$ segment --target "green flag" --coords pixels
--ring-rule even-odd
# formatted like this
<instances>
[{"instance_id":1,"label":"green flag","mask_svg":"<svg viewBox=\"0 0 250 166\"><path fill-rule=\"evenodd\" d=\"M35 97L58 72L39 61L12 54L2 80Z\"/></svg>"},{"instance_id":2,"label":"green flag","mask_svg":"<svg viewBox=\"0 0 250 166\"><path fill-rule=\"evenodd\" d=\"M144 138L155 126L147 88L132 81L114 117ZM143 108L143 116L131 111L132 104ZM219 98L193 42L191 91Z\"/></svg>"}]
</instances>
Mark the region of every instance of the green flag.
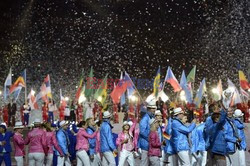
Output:
<instances>
[{"instance_id":1,"label":"green flag","mask_svg":"<svg viewBox=\"0 0 250 166\"><path fill-rule=\"evenodd\" d=\"M103 106L107 96L107 78L108 74L107 74L100 85L99 86L99 87L96 91L94 95L94 98L100 102L101 102L101 103Z\"/></svg>"},{"instance_id":2,"label":"green flag","mask_svg":"<svg viewBox=\"0 0 250 166\"><path fill-rule=\"evenodd\" d=\"M195 81L195 80L196 66L197 65L195 65L188 75L187 78L187 82L189 83L190 82L194 83Z\"/></svg>"},{"instance_id":3,"label":"green flag","mask_svg":"<svg viewBox=\"0 0 250 166\"><path fill-rule=\"evenodd\" d=\"M89 99L92 95L93 94L94 86L94 79L93 72L93 68L92 66L88 77L87 78L87 83L85 89L85 97Z\"/></svg>"}]
</instances>

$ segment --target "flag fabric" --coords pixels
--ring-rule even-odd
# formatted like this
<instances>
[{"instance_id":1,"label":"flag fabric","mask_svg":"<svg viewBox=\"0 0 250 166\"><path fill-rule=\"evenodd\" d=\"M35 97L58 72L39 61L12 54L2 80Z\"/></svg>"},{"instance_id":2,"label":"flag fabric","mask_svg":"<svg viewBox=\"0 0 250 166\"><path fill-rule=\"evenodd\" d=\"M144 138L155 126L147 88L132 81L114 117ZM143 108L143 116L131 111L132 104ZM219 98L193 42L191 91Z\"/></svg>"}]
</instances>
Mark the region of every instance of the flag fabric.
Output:
<instances>
[{"instance_id":1,"label":"flag fabric","mask_svg":"<svg viewBox=\"0 0 250 166\"><path fill-rule=\"evenodd\" d=\"M100 85L99 86L99 87L95 93L94 96L95 99L99 101L102 105L104 105L107 95L107 78L108 74L107 74Z\"/></svg>"},{"instance_id":2,"label":"flag fabric","mask_svg":"<svg viewBox=\"0 0 250 166\"><path fill-rule=\"evenodd\" d=\"M249 99L250 96L248 92L247 92L243 89L240 87L240 89L241 95L247 99Z\"/></svg>"},{"instance_id":3,"label":"flag fabric","mask_svg":"<svg viewBox=\"0 0 250 166\"><path fill-rule=\"evenodd\" d=\"M51 90L50 79L49 75L47 75L42 84L40 88L40 92L38 93L36 97L36 101L40 100L41 98L44 102L48 103L48 100L49 98L52 99L52 94Z\"/></svg>"},{"instance_id":4,"label":"flag fabric","mask_svg":"<svg viewBox=\"0 0 250 166\"><path fill-rule=\"evenodd\" d=\"M120 79L117 85L115 86L114 87L114 88L110 95L112 99L114 104L118 104L120 102L120 98L125 92L127 88L127 83L128 82L124 81L124 79Z\"/></svg>"},{"instance_id":5,"label":"flag fabric","mask_svg":"<svg viewBox=\"0 0 250 166\"><path fill-rule=\"evenodd\" d=\"M94 87L94 77L93 72L93 68L92 66L89 74L89 75L87 79L87 82L85 91L85 95L88 99L89 98L92 96Z\"/></svg>"},{"instance_id":6,"label":"flag fabric","mask_svg":"<svg viewBox=\"0 0 250 166\"><path fill-rule=\"evenodd\" d=\"M82 91L83 85L84 76L84 72L82 72L82 73L79 84L76 94L75 98L75 102L78 102L80 96Z\"/></svg>"},{"instance_id":7,"label":"flag fabric","mask_svg":"<svg viewBox=\"0 0 250 166\"><path fill-rule=\"evenodd\" d=\"M157 97L159 92L160 84L160 65L156 74L156 76L154 80L153 89L153 94Z\"/></svg>"},{"instance_id":8,"label":"flag fabric","mask_svg":"<svg viewBox=\"0 0 250 166\"><path fill-rule=\"evenodd\" d=\"M228 87L232 87L234 90L233 96L231 102L230 106L233 106L239 103L243 103L242 102L239 91L238 90L234 84L230 79L227 80L228 84Z\"/></svg>"},{"instance_id":9,"label":"flag fabric","mask_svg":"<svg viewBox=\"0 0 250 166\"><path fill-rule=\"evenodd\" d=\"M37 110L39 109L38 104L36 101L36 97L35 97L33 89L32 88L28 96L29 102L29 106L32 108L30 109Z\"/></svg>"},{"instance_id":10,"label":"flag fabric","mask_svg":"<svg viewBox=\"0 0 250 166\"><path fill-rule=\"evenodd\" d=\"M200 108L201 101L204 93L205 91L205 77L200 84L199 90L198 91L194 100L194 104L199 108Z\"/></svg>"},{"instance_id":11,"label":"flag fabric","mask_svg":"<svg viewBox=\"0 0 250 166\"><path fill-rule=\"evenodd\" d=\"M163 132L163 137L168 140L170 140L171 136L172 135L169 135L165 132Z\"/></svg>"},{"instance_id":12,"label":"flag fabric","mask_svg":"<svg viewBox=\"0 0 250 166\"><path fill-rule=\"evenodd\" d=\"M135 92L135 87L132 80L128 74L129 73L125 72L124 79L124 80L127 84L127 97L130 98Z\"/></svg>"},{"instance_id":13,"label":"flag fabric","mask_svg":"<svg viewBox=\"0 0 250 166\"><path fill-rule=\"evenodd\" d=\"M246 77L244 73L242 72L244 71L239 70L239 77L240 85L242 89L247 90L250 88L250 86Z\"/></svg>"},{"instance_id":14,"label":"flag fabric","mask_svg":"<svg viewBox=\"0 0 250 166\"><path fill-rule=\"evenodd\" d=\"M188 103L192 103L192 94L189 84L187 82L186 78L185 71L183 70L181 78L180 83L181 88L184 90L185 94L186 100Z\"/></svg>"},{"instance_id":15,"label":"flag fabric","mask_svg":"<svg viewBox=\"0 0 250 166\"><path fill-rule=\"evenodd\" d=\"M8 95L9 95L9 87L7 87L12 85L12 70L10 67L10 70L4 84L4 92L3 97L4 95L4 100L6 100Z\"/></svg>"},{"instance_id":16,"label":"flag fabric","mask_svg":"<svg viewBox=\"0 0 250 166\"><path fill-rule=\"evenodd\" d=\"M60 88L60 106L64 108L67 106L67 103L63 95L62 94L62 90ZM78 101L78 100L77 99L77 101Z\"/></svg>"},{"instance_id":17,"label":"flag fabric","mask_svg":"<svg viewBox=\"0 0 250 166\"><path fill-rule=\"evenodd\" d=\"M187 82L191 82L194 83L195 81L196 69L196 65L195 65L188 75L187 78Z\"/></svg>"},{"instance_id":18,"label":"flag fabric","mask_svg":"<svg viewBox=\"0 0 250 166\"><path fill-rule=\"evenodd\" d=\"M218 90L214 93L213 94L212 96L215 101L217 101L221 100L223 89L222 88L222 84L221 79L220 79L217 85L216 90Z\"/></svg>"},{"instance_id":19,"label":"flag fabric","mask_svg":"<svg viewBox=\"0 0 250 166\"><path fill-rule=\"evenodd\" d=\"M26 69L22 72L21 76L18 77L14 84L11 85L10 90L10 94L11 94L15 91L20 91L21 88L26 86L25 79L26 81Z\"/></svg>"},{"instance_id":20,"label":"flag fabric","mask_svg":"<svg viewBox=\"0 0 250 166\"><path fill-rule=\"evenodd\" d=\"M167 82L173 87L174 91L175 92L179 92L181 89L181 87L179 83L173 73L170 67L168 67L167 73L165 78L165 82Z\"/></svg>"}]
</instances>

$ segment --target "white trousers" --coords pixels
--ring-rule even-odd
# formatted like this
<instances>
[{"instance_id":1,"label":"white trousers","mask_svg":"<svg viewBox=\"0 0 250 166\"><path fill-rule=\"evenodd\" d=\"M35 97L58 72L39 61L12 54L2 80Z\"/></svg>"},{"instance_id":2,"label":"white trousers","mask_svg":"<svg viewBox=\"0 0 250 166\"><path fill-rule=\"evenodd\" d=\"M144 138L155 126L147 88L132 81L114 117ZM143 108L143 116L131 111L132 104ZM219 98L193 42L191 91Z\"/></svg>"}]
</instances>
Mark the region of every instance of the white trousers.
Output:
<instances>
[{"instance_id":1,"label":"white trousers","mask_svg":"<svg viewBox=\"0 0 250 166\"><path fill-rule=\"evenodd\" d=\"M166 161L170 163L168 164L166 165L168 166L177 166L178 164L178 158L177 154L171 154L173 155L168 154L164 155L166 156Z\"/></svg>"},{"instance_id":2,"label":"white trousers","mask_svg":"<svg viewBox=\"0 0 250 166\"><path fill-rule=\"evenodd\" d=\"M165 150L160 151L162 152L162 156L160 158L160 166L165 166L167 164L163 163L167 160L165 159L166 157L164 151Z\"/></svg>"},{"instance_id":3,"label":"white trousers","mask_svg":"<svg viewBox=\"0 0 250 166\"><path fill-rule=\"evenodd\" d=\"M134 166L135 164L134 156L133 152L128 151L124 149L120 152L119 164L118 165L120 166L124 166L126 159L129 164L129 166Z\"/></svg>"},{"instance_id":4,"label":"white trousers","mask_svg":"<svg viewBox=\"0 0 250 166\"><path fill-rule=\"evenodd\" d=\"M23 156L16 156L13 158L15 158L17 165L18 166L24 166L24 160Z\"/></svg>"},{"instance_id":5,"label":"white trousers","mask_svg":"<svg viewBox=\"0 0 250 166\"><path fill-rule=\"evenodd\" d=\"M71 164L70 160L68 156L66 157L62 157L58 156L57 159L57 166L64 166L65 163L65 166L71 166Z\"/></svg>"},{"instance_id":6,"label":"white trousers","mask_svg":"<svg viewBox=\"0 0 250 166\"><path fill-rule=\"evenodd\" d=\"M177 153L180 163L181 166L190 166L191 164L190 165L190 160L189 151L181 151Z\"/></svg>"},{"instance_id":7,"label":"white trousers","mask_svg":"<svg viewBox=\"0 0 250 166\"><path fill-rule=\"evenodd\" d=\"M140 166L148 166L149 164L148 153L149 152L145 150L141 150L141 159Z\"/></svg>"},{"instance_id":8,"label":"white trousers","mask_svg":"<svg viewBox=\"0 0 250 166\"><path fill-rule=\"evenodd\" d=\"M245 152L244 150L239 150L239 161L240 165L238 166L246 166Z\"/></svg>"},{"instance_id":9,"label":"white trousers","mask_svg":"<svg viewBox=\"0 0 250 166\"><path fill-rule=\"evenodd\" d=\"M153 166L160 166L160 158L156 156L150 156L149 158L149 162L150 164L148 165Z\"/></svg>"},{"instance_id":10,"label":"white trousers","mask_svg":"<svg viewBox=\"0 0 250 166\"><path fill-rule=\"evenodd\" d=\"M43 153L29 153L28 157L29 161L29 166L43 166L44 162L45 154Z\"/></svg>"},{"instance_id":11,"label":"white trousers","mask_svg":"<svg viewBox=\"0 0 250 166\"><path fill-rule=\"evenodd\" d=\"M192 154L191 165L194 166L205 166L207 162L207 151L200 151L198 155L194 154L196 155Z\"/></svg>"},{"instance_id":12,"label":"white trousers","mask_svg":"<svg viewBox=\"0 0 250 166\"><path fill-rule=\"evenodd\" d=\"M79 150L81 151L77 151L76 155L77 161L77 166L84 166L82 165L86 166L90 166L90 160L88 155L86 151L84 150Z\"/></svg>"},{"instance_id":13,"label":"white trousers","mask_svg":"<svg viewBox=\"0 0 250 166\"><path fill-rule=\"evenodd\" d=\"M98 153L94 155L94 159L95 160L91 161L90 160L91 166L101 166L101 158L99 153Z\"/></svg>"},{"instance_id":14,"label":"white trousers","mask_svg":"<svg viewBox=\"0 0 250 166\"><path fill-rule=\"evenodd\" d=\"M52 166L53 160L53 154L48 154L45 159L45 165L48 166Z\"/></svg>"},{"instance_id":15,"label":"white trousers","mask_svg":"<svg viewBox=\"0 0 250 166\"><path fill-rule=\"evenodd\" d=\"M240 150L236 149L235 153L231 153L226 156L226 160L227 166L239 166L240 165L239 158L239 151Z\"/></svg>"},{"instance_id":16,"label":"white trousers","mask_svg":"<svg viewBox=\"0 0 250 166\"><path fill-rule=\"evenodd\" d=\"M105 166L116 166L115 158L112 152L104 152L103 155L102 165Z\"/></svg>"}]
</instances>

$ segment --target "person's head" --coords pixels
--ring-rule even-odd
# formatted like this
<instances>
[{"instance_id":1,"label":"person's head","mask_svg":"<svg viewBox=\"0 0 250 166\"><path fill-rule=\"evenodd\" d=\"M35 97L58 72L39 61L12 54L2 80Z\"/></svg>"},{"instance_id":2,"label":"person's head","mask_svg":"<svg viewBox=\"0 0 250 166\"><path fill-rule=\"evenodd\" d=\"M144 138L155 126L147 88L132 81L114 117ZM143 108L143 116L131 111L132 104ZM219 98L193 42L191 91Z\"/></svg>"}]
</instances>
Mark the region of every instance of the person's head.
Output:
<instances>
[{"instance_id":1,"label":"person's head","mask_svg":"<svg viewBox=\"0 0 250 166\"><path fill-rule=\"evenodd\" d=\"M110 112L108 111L104 111L103 114L103 119L106 119L110 120L112 116Z\"/></svg>"},{"instance_id":2,"label":"person's head","mask_svg":"<svg viewBox=\"0 0 250 166\"><path fill-rule=\"evenodd\" d=\"M161 96L160 98L159 96L158 101L162 101Z\"/></svg>"},{"instance_id":3,"label":"person's head","mask_svg":"<svg viewBox=\"0 0 250 166\"><path fill-rule=\"evenodd\" d=\"M22 122L15 122L14 130L15 132L22 133L23 131L24 125L23 127Z\"/></svg>"},{"instance_id":4,"label":"person's head","mask_svg":"<svg viewBox=\"0 0 250 166\"><path fill-rule=\"evenodd\" d=\"M154 115L155 112L157 108L156 103L153 99L152 101L148 102L147 108L148 112L152 113Z\"/></svg>"},{"instance_id":5,"label":"person's head","mask_svg":"<svg viewBox=\"0 0 250 166\"><path fill-rule=\"evenodd\" d=\"M150 127L152 131L156 131L158 129L159 125L159 121L155 119L150 119L150 123L149 121L150 125Z\"/></svg>"},{"instance_id":6,"label":"person's head","mask_svg":"<svg viewBox=\"0 0 250 166\"><path fill-rule=\"evenodd\" d=\"M88 125L87 125L86 121L81 121L77 126L77 127L87 129Z\"/></svg>"},{"instance_id":7,"label":"person's head","mask_svg":"<svg viewBox=\"0 0 250 166\"><path fill-rule=\"evenodd\" d=\"M183 114L183 116L181 120L183 124L186 124L188 119L187 116L187 114Z\"/></svg>"},{"instance_id":8,"label":"person's head","mask_svg":"<svg viewBox=\"0 0 250 166\"><path fill-rule=\"evenodd\" d=\"M62 120L59 124L60 128L64 129L62 130L67 130L68 126L69 126L68 122L63 120L63 122Z\"/></svg>"},{"instance_id":9,"label":"person's head","mask_svg":"<svg viewBox=\"0 0 250 166\"><path fill-rule=\"evenodd\" d=\"M214 103L212 104L210 104L209 107L209 113L212 113L217 112L218 113L220 111L218 105L219 104Z\"/></svg>"},{"instance_id":10,"label":"person's head","mask_svg":"<svg viewBox=\"0 0 250 166\"><path fill-rule=\"evenodd\" d=\"M46 122L42 124L42 126L47 132L51 132L52 131L51 124L52 123Z\"/></svg>"},{"instance_id":11,"label":"person's head","mask_svg":"<svg viewBox=\"0 0 250 166\"><path fill-rule=\"evenodd\" d=\"M34 122L34 128L40 128L42 123L41 124L41 120L39 119L35 119Z\"/></svg>"},{"instance_id":12,"label":"person's head","mask_svg":"<svg viewBox=\"0 0 250 166\"><path fill-rule=\"evenodd\" d=\"M233 117L235 118L242 119L244 115L244 113L241 113L243 112L239 109L236 109L234 112Z\"/></svg>"},{"instance_id":13,"label":"person's head","mask_svg":"<svg viewBox=\"0 0 250 166\"><path fill-rule=\"evenodd\" d=\"M221 116L220 113L213 113L211 117L211 118L215 124L216 123L219 122L220 116Z\"/></svg>"},{"instance_id":14,"label":"person's head","mask_svg":"<svg viewBox=\"0 0 250 166\"><path fill-rule=\"evenodd\" d=\"M86 120L87 126L94 127L95 125L94 119L93 118L89 118Z\"/></svg>"},{"instance_id":15,"label":"person's head","mask_svg":"<svg viewBox=\"0 0 250 166\"><path fill-rule=\"evenodd\" d=\"M102 123L102 121L100 120L96 120L95 122L95 126L98 127L100 127Z\"/></svg>"},{"instance_id":16,"label":"person's head","mask_svg":"<svg viewBox=\"0 0 250 166\"><path fill-rule=\"evenodd\" d=\"M161 121L162 119L162 115L160 110L156 110L155 113L155 119Z\"/></svg>"},{"instance_id":17,"label":"person's head","mask_svg":"<svg viewBox=\"0 0 250 166\"><path fill-rule=\"evenodd\" d=\"M234 113L234 110L236 110L236 107L229 107L227 111L227 116L230 118L232 118Z\"/></svg>"},{"instance_id":18,"label":"person's head","mask_svg":"<svg viewBox=\"0 0 250 166\"><path fill-rule=\"evenodd\" d=\"M175 108L173 112L174 116L181 120L182 120L182 119L184 116L184 110L183 112L182 108L178 107L176 108Z\"/></svg>"},{"instance_id":19,"label":"person's head","mask_svg":"<svg viewBox=\"0 0 250 166\"><path fill-rule=\"evenodd\" d=\"M122 126L123 130L124 131L129 131L130 127L130 125L128 121L124 121L123 124L123 128Z\"/></svg>"},{"instance_id":20,"label":"person's head","mask_svg":"<svg viewBox=\"0 0 250 166\"><path fill-rule=\"evenodd\" d=\"M7 129L5 125L1 124L0 127L0 132L1 134L5 133Z\"/></svg>"}]
</instances>

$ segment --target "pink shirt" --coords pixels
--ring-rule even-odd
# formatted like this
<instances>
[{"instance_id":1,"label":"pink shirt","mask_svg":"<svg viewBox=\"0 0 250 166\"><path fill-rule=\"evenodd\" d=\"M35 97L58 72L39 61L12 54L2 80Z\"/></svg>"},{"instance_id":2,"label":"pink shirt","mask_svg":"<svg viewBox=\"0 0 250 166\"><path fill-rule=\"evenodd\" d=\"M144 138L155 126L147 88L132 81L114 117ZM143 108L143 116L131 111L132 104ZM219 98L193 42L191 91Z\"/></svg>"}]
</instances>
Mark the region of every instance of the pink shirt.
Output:
<instances>
[{"instance_id":1,"label":"pink shirt","mask_svg":"<svg viewBox=\"0 0 250 166\"><path fill-rule=\"evenodd\" d=\"M63 153L60 147L59 146L57 141L56 138L55 132L46 132L47 142L48 148L49 148L48 152L49 154L53 154L53 147L61 154L59 155L63 155Z\"/></svg>"},{"instance_id":2,"label":"pink shirt","mask_svg":"<svg viewBox=\"0 0 250 166\"><path fill-rule=\"evenodd\" d=\"M76 137L77 141L76 146L76 150L83 150L88 151L89 149L89 148L88 138L92 138L91 139L95 137L96 137L97 133L97 131L95 132L91 135L87 133L85 129L81 128L80 128L78 132Z\"/></svg>"},{"instance_id":3,"label":"pink shirt","mask_svg":"<svg viewBox=\"0 0 250 166\"><path fill-rule=\"evenodd\" d=\"M121 146L121 151L124 149L128 151L132 151L134 148L133 137L129 134L126 133L126 134L122 132L122 133L119 134L117 140L116 139L116 144L119 146ZM128 139L128 143L126 143L122 144L122 142L126 139Z\"/></svg>"},{"instance_id":4,"label":"pink shirt","mask_svg":"<svg viewBox=\"0 0 250 166\"><path fill-rule=\"evenodd\" d=\"M29 153L43 153L47 154L48 148L46 138L46 132L43 130L38 128L34 128L33 130L29 132L27 137L25 141L25 145L30 144Z\"/></svg>"},{"instance_id":5,"label":"pink shirt","mask_svg":"<svg viewBox=\"0 0 250 166\"><path fill-rule=\"evenodd\" d=\"M151 156L156 156L160 157L161 155L161 143L159 138L158 133L157 131L151 131L149 135L149 148L148 155Z\"/></svg>"},{"instance_id":6,"label":"pink shirt","mask_svg":"<svg viewBox=\"0 0 250 166\"><path fill-rule=\"evenodd\" d=\"M14 156L25 156L24 146L25 144L23 137L20 133L15 133L13 137L13 141L15 152L14 151Z\"/></svg>"}]
</instances>

